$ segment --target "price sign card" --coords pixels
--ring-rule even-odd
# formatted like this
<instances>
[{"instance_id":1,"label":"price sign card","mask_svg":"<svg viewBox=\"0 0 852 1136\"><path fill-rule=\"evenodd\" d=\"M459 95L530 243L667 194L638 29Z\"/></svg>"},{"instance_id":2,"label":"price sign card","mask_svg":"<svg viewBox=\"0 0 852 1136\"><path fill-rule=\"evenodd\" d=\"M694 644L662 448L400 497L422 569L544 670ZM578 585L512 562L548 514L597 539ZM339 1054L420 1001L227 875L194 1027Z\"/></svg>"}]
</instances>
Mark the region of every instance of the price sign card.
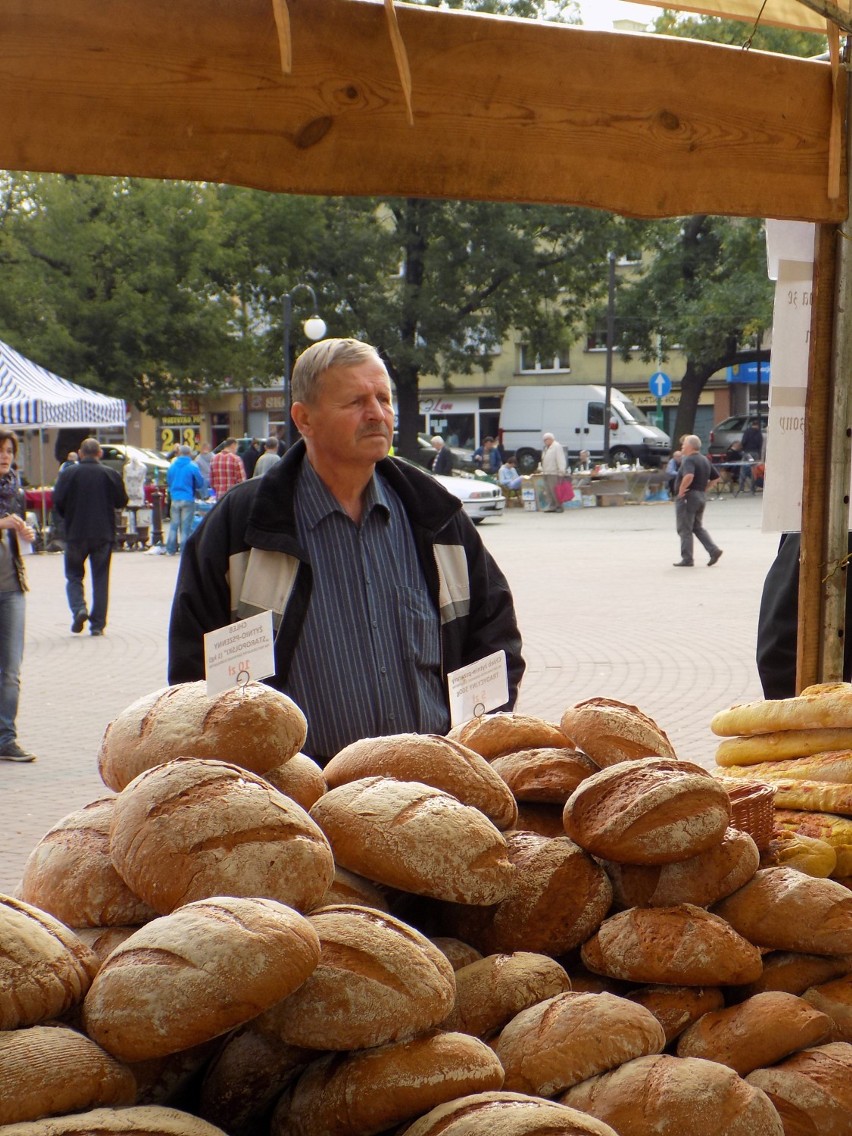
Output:
<instances>
[{"instance_id":1,"label":"price sign card","mask_svg":"<svg viewBox=\"0 0 852 1136\"><path fill-rule=\"evenodd\" d=\"M235 686L243 686L252 681L258 681L273 674L275 670L273 645L274 641L272 613L267 611L216 630L204 635L204 647L207 694L211 697Z\"/></svg>"},{"instance_id":2,"label":"price sign card","mask_svg":"<svg viewBox=\"0 0 852 1136\"><path fill-rule=\"evenodd\" d=\"M484 714L505 704L509 698L506 654L503 649L448 674L449 701L452 726Z\"/></svg>"}]
</instances>

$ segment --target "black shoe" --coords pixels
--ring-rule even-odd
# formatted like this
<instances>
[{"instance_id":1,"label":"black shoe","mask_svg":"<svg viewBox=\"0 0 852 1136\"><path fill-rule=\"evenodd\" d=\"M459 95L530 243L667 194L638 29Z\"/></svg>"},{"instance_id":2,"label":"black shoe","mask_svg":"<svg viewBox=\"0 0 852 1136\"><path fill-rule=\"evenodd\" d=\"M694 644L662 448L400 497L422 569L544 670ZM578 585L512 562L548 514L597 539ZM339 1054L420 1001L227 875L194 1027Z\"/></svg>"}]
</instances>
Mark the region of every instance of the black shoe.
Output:
<instances>
[{"instance_id":1,"label":"black shoe","mask_svg":"<svg viewBox=\"0 0 852 1136\"><path fill-rule=\"evenodd\" d=\"M102 629L91 629L90 634L93 637L101 637L105 634Z\"/></svg>"},{"instance_id":2,"label":"black shoe","mask_svg":"<svg viewBox=\"0 0 852 1136\"><path fill-rule=\"evenodd\" d=\"M29 763L36 760L35 755L27 753L15 740L2 747L2 752L0 752L0 760L17 762L22 763Z\"/></svg>"},{"instance_id":3,"label":"black shoe","mask_svg":"<svg viewBox=\"0 0 852 1136\"><path fill-rule=\"evenodd\" d=\"M682 560L673 564L673 566L678 567L693 567L695 563Z\"/></svg>"},{"instance_id":4,"label":"black shoe","mask_svg":"<svg viewBox=\"0 0 852 1136\"><path fill-rule=\"evenodd\" d=\"M84 607L75 611L71 629L72 633L78 634L78 633L82 632L84 626L88 619L88 613Z\"/></svg>"},{"instance_id":5,"label":"black shoe","mask_svg":"<svg viewBox=\"0 0 852 1136\"><path fill-rule=\"evenodd\" d=\"M724 550L718 550L709 557L708 566L712 566L716 564L722 555Z\"/></svg>"}]
</instances>

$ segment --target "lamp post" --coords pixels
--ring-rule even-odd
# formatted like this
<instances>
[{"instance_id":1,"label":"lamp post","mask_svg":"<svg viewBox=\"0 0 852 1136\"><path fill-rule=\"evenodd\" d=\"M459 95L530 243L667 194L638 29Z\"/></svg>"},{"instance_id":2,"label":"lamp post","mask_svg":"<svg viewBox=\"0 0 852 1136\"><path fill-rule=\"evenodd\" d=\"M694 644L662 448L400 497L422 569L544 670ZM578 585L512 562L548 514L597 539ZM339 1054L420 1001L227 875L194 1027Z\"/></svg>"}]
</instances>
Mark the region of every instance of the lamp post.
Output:
<instances>
[{"instance_id":1,"label":"lamp post","mask_svg":"<svg viewBox=\"0 0 852 1136\"><path fill-rule=\"evenodd\" d=\"M616 259L614 251L608 254L608 297L606 335L606 356L605 389L603 459L605 466L609 464L611 407L613 368L613 359L615 332L615 289L616 275L615 271Z\"/></svg>"},{"instance_id":2,"label":"lamp post","mask_svg":"<svg viewBox=\"0 0 852 1136\"><path fill-rule=\"evenodd\" d=\"M290 390L290 340L292 317L292 295L299 289L304 289L310 294L313 314L304 322L303 329L307 337L314 341L321 339L325 334L327 329L326 324L319 315L317 299L314 289L310 284L299 283L294 285L293 289L282 296L283 324L283 403L285 443L288 449L294 441L294 433L290 410L291 403Z\"/></svg>"}]
</instances>

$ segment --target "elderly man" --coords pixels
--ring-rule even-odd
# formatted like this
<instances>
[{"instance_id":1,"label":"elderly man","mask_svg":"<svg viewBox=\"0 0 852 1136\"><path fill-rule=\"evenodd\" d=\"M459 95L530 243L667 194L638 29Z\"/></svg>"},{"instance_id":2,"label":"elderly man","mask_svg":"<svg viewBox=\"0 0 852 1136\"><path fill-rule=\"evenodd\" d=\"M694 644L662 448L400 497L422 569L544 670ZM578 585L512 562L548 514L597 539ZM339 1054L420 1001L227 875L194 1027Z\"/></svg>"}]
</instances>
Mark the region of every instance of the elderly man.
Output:
<instances>
[{"instance_id":1,"label":"elderly man","mask_svg":"<svg viewBox=\"0 0 852 1136\"><path fill-rule=\"evenodd\" d=\"M274 468L231 491L192 535L182 558L172 611L169 653L170 683L204 678L203 634L241 618L271 609L275 630L275 675L267 681L293 698L306 714L309 728L304 750L322 765L353 740L395 732L445 733L450 725L446 674L502 649L506 651L510 708L514 705L525 664L509 585L456 499L422 469L388 456L395 414L387 369L375 349L354 339L327 339L305 350L291 373L292 417L302 436Z\"/></svg>"},{"instance_id":2,"label":"elderly man","mask_svg":"<svg viewBox=\"0 0 852 1136\"><path fill-rule=\"evenodd\" d=\"M431 444L436 451L436 455L431 466L431 470L433 474L444 475L451 475L454 463L452 451L445 443L443 437L439 435L436 435L431 438Z\"/></svg>"},{"instance_id":3,"label":"elderly man","mask_svg":"<svg viewBox=\"0 0 852 1136\"><path fill-rule=\"evenodd\" d=\"M719 477L710 462L701 452L701 442L697 435L687 435L683 438L681 447L682 457L675 481L676 527L681 546L681 560L673 565L679 567L690 567L694 565L693 552L694 538L698 539L709 554L708 566L714 566L723 554L703 526L703 518L706 500L705 491L709 482Z\"/></svg>"},{"instance_id":4,"label":"elderly man","mask_svg":"<svg viewBox=\"0 0 852 1136\"><path fill-rule=\"evenodd\" d=\"M544 477L545 493L549 503L545 508L544 512L563 512L563 506L556 496L556 485L565 475L567 471L567 464L564 449L561 444L556 441L553 433L547 432L543 434L543 447L541 459L541 470Z\"/></svg>"}]
</instances>

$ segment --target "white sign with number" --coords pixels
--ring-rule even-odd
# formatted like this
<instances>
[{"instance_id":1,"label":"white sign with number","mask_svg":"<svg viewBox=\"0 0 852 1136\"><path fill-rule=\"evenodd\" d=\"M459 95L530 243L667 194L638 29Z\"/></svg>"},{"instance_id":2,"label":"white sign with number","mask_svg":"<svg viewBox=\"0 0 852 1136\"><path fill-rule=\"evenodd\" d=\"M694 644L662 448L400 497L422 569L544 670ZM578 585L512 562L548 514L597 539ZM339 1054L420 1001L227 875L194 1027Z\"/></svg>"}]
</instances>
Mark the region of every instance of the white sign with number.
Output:
<instances>
[{"instance_id":1,"label":"white sign with number","mask_svg":"<svg viewBox=\"0 0 852 1136\"><path fill-rule=\"evenodd\" d=\"M212 697L231 688L243 686L252 681L258 681L275 673L272 612L266 611L204 635L204 654L208 696Z\"/></svg>"},{"instance_id":2,"label":"white sign with number","mask_svg":"<svg viewBox=\"0 0 852 1136\"><path fill-rule=\"evenodd\" d=\"M506 654L503 649L448 674L448 683L451 723L456 725L484 714L506 704L509 698Z\"/></svg>"}]
</instances>

